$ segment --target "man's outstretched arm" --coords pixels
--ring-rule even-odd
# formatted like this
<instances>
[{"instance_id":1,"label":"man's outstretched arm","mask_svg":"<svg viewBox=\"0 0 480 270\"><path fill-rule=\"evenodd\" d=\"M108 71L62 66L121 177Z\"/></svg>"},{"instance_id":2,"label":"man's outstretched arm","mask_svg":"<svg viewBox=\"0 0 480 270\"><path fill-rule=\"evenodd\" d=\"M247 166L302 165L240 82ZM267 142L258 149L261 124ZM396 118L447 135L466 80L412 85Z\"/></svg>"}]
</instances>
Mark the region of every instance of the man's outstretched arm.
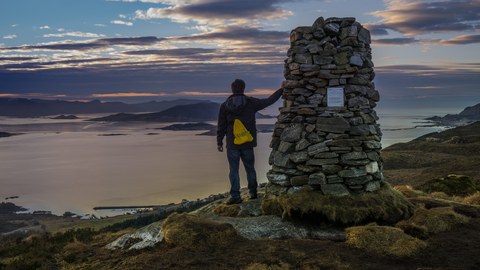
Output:
<instances>
[{"instance_id":1,"label":"man's outstretched arm","mask_svg":"<svg viewBox=\"0 0 480 270\"><path fill-rule=\"evenodd\" d=\"M224 105L222 104L219 111L217 127L217 147L218 151L223 152L223 138L224 138L226 134L227 124L226 114Z\"/></svg>"},{"instance_id":2,"label":"man's outstretched arm","mask_svg":"<svg viewBox=\"0 0 480 270\"><path fill-rule=\"evenodd\" d=\"M258 99L258 103L256 105L256 110L258 111L263 109L273 104L274 103L282 96L283 92L283 88L280 88L270 96L268 98L262 99Z\"/></svg>"}]
</instances>

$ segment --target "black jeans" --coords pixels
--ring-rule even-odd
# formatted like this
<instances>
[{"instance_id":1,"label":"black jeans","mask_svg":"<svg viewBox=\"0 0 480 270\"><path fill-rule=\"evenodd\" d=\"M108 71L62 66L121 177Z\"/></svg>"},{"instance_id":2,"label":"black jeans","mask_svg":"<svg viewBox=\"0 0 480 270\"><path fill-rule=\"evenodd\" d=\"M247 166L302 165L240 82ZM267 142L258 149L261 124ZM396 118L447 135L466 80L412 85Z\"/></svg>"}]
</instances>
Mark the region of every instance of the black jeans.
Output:
<instances>
[{"instance_id":1,"label":"black jeans","mask_svg":"<svg viewBox=\"0 0 480 270\"><path fill-rule=\"evenodd\" d=\"M232 198L236 199L240 199L240 187L239 168L240 158L244 165L246 172L249 192L251 196L257 195L257 185L256 173L254 165L255 161L253 148L237 150L233 149L227 148L227 157L228 159L230 172L229 173L229 177L231 185L230 194Z\"/></svg>"}]
</instances>

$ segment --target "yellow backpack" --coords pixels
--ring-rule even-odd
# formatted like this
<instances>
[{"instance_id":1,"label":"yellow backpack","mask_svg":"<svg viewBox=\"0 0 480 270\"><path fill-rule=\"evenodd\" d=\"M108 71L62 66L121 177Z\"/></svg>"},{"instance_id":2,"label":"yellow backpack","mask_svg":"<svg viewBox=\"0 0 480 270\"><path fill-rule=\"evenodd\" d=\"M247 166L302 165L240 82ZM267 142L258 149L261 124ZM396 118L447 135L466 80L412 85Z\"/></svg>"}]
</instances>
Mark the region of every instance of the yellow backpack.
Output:
<instances>
[{"instance_id":1,"label":"yellow backpack","mask_svg":"<svg viewBox=\"0 0 480 270\"><path fill-rule=\"evenodd\" d=\"M233 130L234 140L234 144L239 145L249 142L253 141L254 138L244 125L239 119L235 119L234 121Z\"/></svg>"}]
</instances>

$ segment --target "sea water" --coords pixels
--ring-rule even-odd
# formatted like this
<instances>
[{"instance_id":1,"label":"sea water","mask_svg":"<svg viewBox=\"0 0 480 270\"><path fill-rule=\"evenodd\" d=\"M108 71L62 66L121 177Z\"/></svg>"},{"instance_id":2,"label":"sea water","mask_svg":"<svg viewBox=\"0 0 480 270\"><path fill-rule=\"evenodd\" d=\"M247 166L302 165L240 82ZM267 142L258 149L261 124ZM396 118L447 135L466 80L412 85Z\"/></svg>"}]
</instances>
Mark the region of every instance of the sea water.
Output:
<instances>
[{"instance_id":1,"label":"sea water","mask_svg":"<svg viewBox=\"0 0 480 270\"><path fill-rule=\"evenodd\" d=\"M93 116L83 116L78 120L54 120L45 118L25 119L0 117L0 131L20 132L25 134L0 139L0 199L13 196L20 196L12 202L32 210L47 210L59 215L67 211L79 214L94 214L98 216L112 215L114 212L92 210L94 206L157 205L179 202L183 199L191 200L229 191L228 164L225 152L221 153L216 150L216 138L212 136L196 136L202 131L167 131L156 129L166 124L119 124L91 122L83 121ZM381 126L383 133L382 143L384 148L394 143L409 141L424 134L440 131L445 127L423 127L430 124L424 118L445 113L396 111L379 112ZM255 150L257 175L260 183L267 181L266 173L269 169L268 161L271 133L258 134L258 146ZM246 186L245 170L241 169L241 185ZM258 121L262 123L274 123L274 119Z\"/></svg>"}]
</instances>

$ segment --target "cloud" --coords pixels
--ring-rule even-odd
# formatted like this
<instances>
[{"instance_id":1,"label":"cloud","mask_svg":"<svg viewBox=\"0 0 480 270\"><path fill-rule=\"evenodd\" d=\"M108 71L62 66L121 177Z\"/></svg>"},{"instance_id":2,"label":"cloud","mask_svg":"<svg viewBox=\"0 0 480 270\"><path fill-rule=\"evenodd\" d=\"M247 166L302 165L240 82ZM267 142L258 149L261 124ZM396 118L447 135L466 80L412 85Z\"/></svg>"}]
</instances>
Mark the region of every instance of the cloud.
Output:
<instances>
[{"instance_id":1,"label":"cloud","mask_svg":"<svg viewBox=\"0 0 480 270\"><path fill-rule=\"evenodd\" d=\"M232 94L231 91L219 92L196 91L195 91L183 91L179 92L173 94L175 95L188 96L208 96L212 97L225 96L229 96ZM254 89L251 91L246 91L247 94L253 96L265 96L273 94L276 91L273 89Z\"/></svg>"},{"instance_id":2,"label":"cloud","mask_svg":"<svg viewBox=\"0 0 480 270\"><path fill-rule=\"evenodd\" d=\"M8 93L0 93L0 98L16 97L20 96L18 94Z\"/></svg>"},{"instance_id":3,"label":"cloud","mask_svg":"<svg viewBox=\"0 0 480 270\"><path fill-rule=\"evenodd\" d=\"M246 81L247 89L267 89L278 86L282 80L283 62L272 64L213 63L164 63L160 62L137 65L139 63L126 63L119 65L115 65L108 62L85 66L81 68L73 67L65 67L52 69L26 70L7 70L0 68L0 77L3 81L0 85L0 92L11 92L11 88L20 93L26 93L38 91L37 89L52 93L61 93L68 89L68 95L80 98L89 96L93 94L110 94L114 88L116 93L128 93L132 92L147 93L165 93L171 95L176 95L181 92L203 92L202 89L208 89L207 92L218 93L230 92L230 85L233 80L240 77Z\"/></svg>"},{"instance_id":4,"label":"cloud","mask_svg":"<svg viewBox=\"0 0 480 270\"><path fill-rule=\"evenodd\" d=\"M74 59L54 61L47 61L27 62L0 65L0 69L15 70L28 69L32 70L33 69L37 69L58 68L62 67L64 68L70 66L79 68L83 64L98 64L104 62L110 62L117 59L107 58L92 58L90 59ZM16 61L26 60L28 61L28 57L13 57L9 59L20 58ZM34 60L37 58L33 58L30 60Z\"/></svg>"},{"instance_id":5,"label":"cloud","mask_svg":"<svg viewBox=\"0 0 480 270\"><path fill-rule=\"evenodd\" d=\"M123 53L123 54L130 55L151 55L172 56L182 57L187 56L196 55L208 53L213 53L217 51L217 49L197 48L179 48L175 49L153 50L128 51Z\"/></svg>"},{"instance_id":6,"label":"cloud","mask_svg":"<svg viewBox=\"0 0 480 270\"><path fill-rule=\"evenodd\" d=\"M43 26L40 26L39 29L44 30L49 29L51 28L47 25Z\"/></svg>"},{"instance_id":7,"label":"cloud","mask_svg":"<svg viewBox=\"0 0 480 270\"><path fill-rule=\"evenodd\" d=\"M149 93L143 92L145 93L139 92L126 92L124 93L110 93L94 94L90 95L90 97L97 98L116 98L135 97L159 97L167 95L164 93Z\"/></svg>"},{"instance_id":8,"label":"cloud","mask_svg":"<svg viewBox=\"0 0 480 270\"><path fill-rule=\"evenodd\" d=\"M66 33L51 34L47 34L43 35L44 38L59 37L76 37L95 38L103 37L106 35L93 33L83 32L64 32ZM60 29L59 30L60 32Z\"/></svg>"},{"instance_id":9,"label":"cloud","mask_svg":"<svg viewBox=\"0 0 480 270\"><path fill-rule=\"evenodd\" d=\"M41 50L64 50L68 51L71 50L84 51L98 49L107 48L118 45L125 46L136 46L151 45L159 42L166 39L152 36L146 36L142 37L136 37L114 38L99 39L91 41L79 42L69 41L48 43L44 44L13 47L8 47L0 48L0 51L9 51L22 50L26 51Z\"/></svg>"},{"instance_id":10,"label":"cloud","mask_svg":"<svg viewBox=\"0 0 480 270\"><path fill-rule=\"evenodd\" d=\"M172 5L176 3L183 2L187 2L190 0L184 1L186 0L181 1L183 0L105 0L108 2L135 2L152 3L163 4Z\"/></svg>"},{"instance_id":11,"label":"cloud","mask_svg":"<svg viewBox=\"0 0 480 270\"><path fill-rule=\"evenodd\" d=\"M31 57L15 56L0 56L0 61L25 61L39 59L36 57Z\"/></svg>"},{"instance_id":12,"label":"cloud","mask_svg":"<svg viewBox=\"0 0 480 270\"><path fill-rule=\"evenodd\" d=\"M106 25L104 24L94 24L94 26L99 27L106 27Z\"/></svg>"},{"instance_id":13,"label":"cloud","mask_svg":"<svg viewBox=\"0 0 480 270\"><path fill-rule=\"evenodd\" d=\"M195 91L184 91L180 92L177 92L176 95L187 96L202 96L215 97L224 96L228 96L232 94L231 92L213 92Z\"/></svg>"},{"instance_id":14,"label":"cloud","mask_svg":"<svg viewBox=\"0 0 480 270\"><path fill-rule=\"evenodd\" d=\"M2 37L5 39L13 39L17 38L17 35L11 34L13 35L8 35Z\"/></svg>"},{"instance_id":15,"label":"cloud","mask_svg":"<svg viewBox=\"0 0 480 270\"><path fill-rule=\"evenodd\" d=\"M202 24L213 24L217 25L225 23L227 21L247 24L251 24L253 20L280 19L292 15L292 12L285 10L278 6L280 2L289 2L284 0L244 0L240 1L236 0L199 0L195 1L157 1L160 3L170 5L164 8L150 8L147 10L136 10L136 18L141 19L168 19L180 23L185 23L192 21Z\"/></svg>"},{"instance_id":16,"label":"cloud","mask_svg":"<svg viewBox=\"0 0 480 270\"><path fill-rule=\"evenodd\" d=\"M404 38L392 38L376 39L371 42L375 45L403 45L416 44L420 42L420 40L414 38L406 37Z\"/></svg>"},{"instance_id":17,"label":"cloud","mask_svg":"<svg viewBox=\"0 0 480 270\"><path fill-rule=\"evenodd\" d=\"M408 36L412 36L431 33L432 32L453 32L475 30L480 19L480 1L476 0L435 0L386 0L387 9L379 11L372 12L373 15L380 17L383 21L376 27L394 30L402 33Z\"/></svg>"},{"instance_id":18,"label":"cloud","mask_svg":"<svg viewBox=\"0 0 480 270\"><path fill-rule=\"evenodd\" d=\"M242 43L261 44L266 45L270 44L279 45L287 45L290 43L288 41L289 33L285 31L267 31L252 27L228 26L218 28L213 31L205 33L188 36L184 37L172 38L172 40L183 41L207 41L218 40Z\"/></svg>"},{"instance_id":19,"label":"cloud","mask_svg":"<svg viewBox=\"0 0 480 270\"><path fill-rule=\"evenodd\" d=\"M133 23L132 22L128 22L120 20L113 20L109 23L119 25L132 26L133 26Z\"/></svg>"},{"instance_id":20,"label":"cloud","mask_svg":"<svg viewBox=\"0 0 480 270\"><path fill-rule=\"evenodd\" d=\"M458 36L447 40L443 40L439 43L446 45L462 45L469 44L480 43L480 35L478 34L474 35L466 35Z\"/></svg>"},{"instance_id":21,"label":"cloud","mask_svg":"<svg viewBox=\"0 0 480 270\"><path fill-rule=\"evenodd\" d=\"M376 89L380 92L381 100L378 107L384 107L384 110L389 110L393 107L412 108L420 108L438 106L438 108L452 106L456 103L461 102L474 102L480 98L478 91L478 75L480 71L480 64L475 64L467 67L462 64L450 63L446 63L441 66L413 65L403 65L376 67L375 70L376 75L375 80ZM423 103L414 103L414 98L421 96L425 96L428 95L428 100L423 100Z\"/></svg>"},{"instance_id":22,"label":"cloud","mask_svg":"<svg viewBox=\"0 0 480 270\"><path fill-rule=\"evenodd\" d=\"M369 24L365 24L364 27L369 30L372 35L388 35L388 28L383 25Z\"/></svg>"},{"instance_id":23,"label":"cloud","mask_svg":"<svg viewBox=\"0 0 480 270\"><path fill-rule=\"evenodd\" d=\"M412 86L407 88L414 89L427 90L440 89L444 87L439 86Z\"/></svg>"}]
</instances>

